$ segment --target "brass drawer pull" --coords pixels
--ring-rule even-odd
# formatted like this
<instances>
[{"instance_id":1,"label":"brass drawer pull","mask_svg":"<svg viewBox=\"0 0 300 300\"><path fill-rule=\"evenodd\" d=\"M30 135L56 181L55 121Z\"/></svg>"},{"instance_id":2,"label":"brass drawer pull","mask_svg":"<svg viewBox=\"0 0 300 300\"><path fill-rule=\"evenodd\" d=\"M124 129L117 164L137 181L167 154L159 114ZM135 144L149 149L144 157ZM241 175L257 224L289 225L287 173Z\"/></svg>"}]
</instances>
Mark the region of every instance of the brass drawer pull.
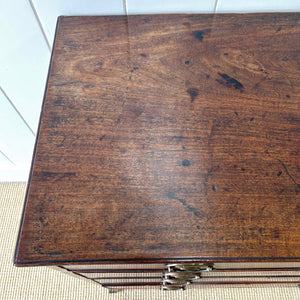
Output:
<instances>
[{"instance_id":1,"label":"brass drawer pull","mask_svg":"<svg viewBox=\"0 0 300 300\"><path fill-rule=\"evenodd\" d=\"M161 289L164 290L171 290L182 291L186 289L186 285L181 286L175 285L162 285Z\"/></svg>"},{"instance_id":2,"label":"brass drawer pull","mask_svg":"<svg viewBox=\"0 0 300 300\"><path fill-rule=\"evenodd\" d=\"M167 271L163 274L162 283L162 290L185 290L187 285L200 278L201 278L201 273L211 271L213 270L213 264L193 263L191 264L171 264L167 265Z\"/></svg>"},{"instance_id":3,"label":"brass drawer pull","mask_svg":"<svg viewBox=\"0 0 300 300\"><path fill-rule=\"evenodd\" d=\"M213 267L213 264L194 263L190 264L169 264L168 266L168 270L169 272L184 271L199 272L212 271Z\"/></svg>"},{"instance_id":4,"label":"brass drawer pull","mask_svg":"<svg viewBox=\"0 0 300 300\"><path fill-rule=\"evenodd\" d=\"M164 278L169 279L178 279L191 281L194 280L198 279L202 276L200 274L196 274L193 272L168 272L164 274Z\"/></svg>"},{"instance_id":5,"label":"brass drawer pull","mask_svg":"<svg viewBox=\"0 0 300 300\"><path fill-rule=\"evenodd\" d=\"M164 277L163 283L166 285L186 285L191 283L192 282L188 280L178 279L165 279Z\"/></svg>"}]
</instances>

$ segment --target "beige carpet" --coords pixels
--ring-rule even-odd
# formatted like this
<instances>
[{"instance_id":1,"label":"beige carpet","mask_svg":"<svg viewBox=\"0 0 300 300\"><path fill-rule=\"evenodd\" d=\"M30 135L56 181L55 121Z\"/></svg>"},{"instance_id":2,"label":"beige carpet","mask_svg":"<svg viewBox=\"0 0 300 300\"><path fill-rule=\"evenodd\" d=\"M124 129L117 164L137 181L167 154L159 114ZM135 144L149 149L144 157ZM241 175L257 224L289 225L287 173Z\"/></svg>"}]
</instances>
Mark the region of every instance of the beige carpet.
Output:
<instances>
[{"instance_id":1,"label":"beige carpet","mask_svg":"<svg viewBox=\"0 0 300 300\"><path fill-rule=\"evenodd\" d=\"M167 292L158 290L132 290L124 291L113 294L109 294L106 289L95 283L79 278L65 274L50 267L28 267L18 268L13 266L13 255L19 226L26 187L26 183L0 183L0 282L0 299L10 300L8 299L23 299L27 300L34 299L101 299L176 299L228 299L232 300L237 299L241 300L254 299L287 299L291 300L296 299L300 299L300 288L296 287L272 287L268 286L256 287L225 288L217 287L206 287L192 290Z\"/></svg>"}]
</instances>

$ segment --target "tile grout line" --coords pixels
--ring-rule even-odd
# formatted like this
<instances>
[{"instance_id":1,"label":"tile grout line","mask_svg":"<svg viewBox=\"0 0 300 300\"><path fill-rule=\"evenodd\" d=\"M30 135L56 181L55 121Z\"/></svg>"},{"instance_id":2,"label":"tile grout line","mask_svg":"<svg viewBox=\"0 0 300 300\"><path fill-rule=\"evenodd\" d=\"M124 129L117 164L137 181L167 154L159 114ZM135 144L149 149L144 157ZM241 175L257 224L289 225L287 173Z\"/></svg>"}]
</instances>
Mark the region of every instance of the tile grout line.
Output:
<instances>
[{"instance_id":1,"label":"tile grout line","mask_svg":"<svg viewBox=\"0 0 300 300\"><path fill-rule=\"evenodd\" d=\"M128 9L127 4L127 0L123 0L123 4L124 14L126 16L128 16Z\"/></svg>"},{"instance_id":2,"label":"tile grout line","mask_svg":"<svg viewBox=\"0 0 300 300\"><path fill-rule=\"evenodd\" d=\"M17 165L5 154L5 153L1 150L0 149L0 153L11 163L15 166Z\"/></svg>"},{"instance_id":3,"label":"tile grout line","mask_svg":"<svg viewBox=\"0 0 300 300\"><path fill-rule=\"evenodd\" d=\"M214 13L215 15L218 7L219 1L219 0L215 0Z\"/></svg>"},{"instance_id":4,"label":"tile grout line","mask_svg":"<svg viewBox=\"0 0 300 300\"><path fill-rule=\"evenodd\" d=\"M36 135L24 118L20 112L14 104L13 102L6 93L2 87L3 86L0 86L0 90L3 94L7 100L13 108L15 111L25 124L26 126L30 131L33 135L34 136Z\"/></svg>"},{"instance_id":5,"label":"tile grout line","mask_svg":"<svg viewBox=\"0 0 300 300\"><path fill-rule=\"evenodd\" d=\"M33 0L28 0L30 4L32 10L35 16L38 23L43 36L45 40L49 50L51 52L52 47L51 46L50 42L47 37L46 33L40 19L37 11L32 1Z\"/></svg>"}]
</instances>

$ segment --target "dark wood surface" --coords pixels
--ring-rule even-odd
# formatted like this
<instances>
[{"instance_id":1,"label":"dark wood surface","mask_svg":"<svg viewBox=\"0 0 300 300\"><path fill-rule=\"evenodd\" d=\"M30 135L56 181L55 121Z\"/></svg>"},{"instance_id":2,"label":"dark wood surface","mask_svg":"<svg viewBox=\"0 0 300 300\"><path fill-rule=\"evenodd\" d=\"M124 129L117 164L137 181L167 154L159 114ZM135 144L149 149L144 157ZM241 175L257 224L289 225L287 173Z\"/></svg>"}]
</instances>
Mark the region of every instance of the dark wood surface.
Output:
<instances>
[{"instance_id":1,"label":"dark wood surface","mask_svg":"<svg viewBox=\"0 0 300 300\"><path fill-rule=\"evenodd\" d=\"M299 66L300 38L299 13L280 14L224 15L177 15L93 17L59 17L58 25L34 159L15 258L15 265L38 264L55 264L63 262L139 261L188 259L203 260L289 260L300 261L300 167L299 160L300 138L299 128L300 116L300 70Z\"/></svg>"}]
</instances>

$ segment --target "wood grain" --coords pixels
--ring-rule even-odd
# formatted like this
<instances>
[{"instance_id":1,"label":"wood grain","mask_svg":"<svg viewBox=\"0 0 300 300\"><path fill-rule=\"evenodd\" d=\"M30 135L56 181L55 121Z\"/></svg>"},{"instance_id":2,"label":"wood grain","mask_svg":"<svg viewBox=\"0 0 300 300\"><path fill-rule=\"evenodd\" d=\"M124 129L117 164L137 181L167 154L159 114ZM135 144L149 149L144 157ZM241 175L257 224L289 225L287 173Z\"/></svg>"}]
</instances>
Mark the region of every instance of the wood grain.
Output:
<instances>
[{"instance_id":1,"label":"wood grain","mask_svg":"<svg viewBox=\"0 0 300 300\"><path fill-rule=\"evenodd\" d=\"M300 146L299 123L300 119L299 14L295 13L278 14L222 15L162 15L94 17L60 17L59 20L32 171L14 264L57 264L62 262L145 261L186 259L203 260L283 260L300 261L300 178L299 152Z\"/></svg>"}]
</instances>

